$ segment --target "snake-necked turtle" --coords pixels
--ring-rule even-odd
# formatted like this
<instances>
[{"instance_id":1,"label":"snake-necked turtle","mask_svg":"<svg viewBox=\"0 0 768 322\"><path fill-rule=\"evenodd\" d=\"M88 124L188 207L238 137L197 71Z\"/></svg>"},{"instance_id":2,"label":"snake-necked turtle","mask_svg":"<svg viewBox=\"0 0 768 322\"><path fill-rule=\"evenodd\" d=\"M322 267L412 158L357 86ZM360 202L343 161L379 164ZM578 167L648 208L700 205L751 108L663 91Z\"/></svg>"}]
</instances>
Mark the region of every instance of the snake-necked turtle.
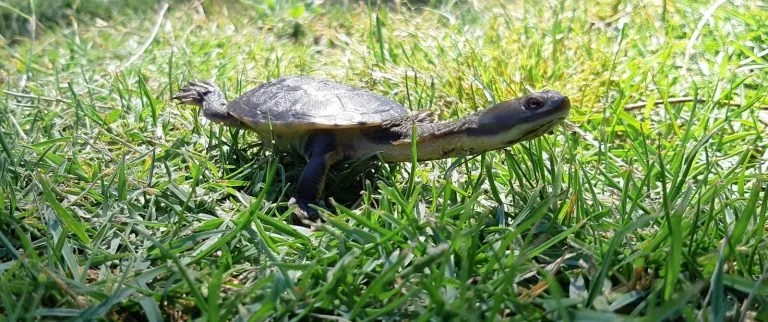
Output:
<instances>
[{"instance_id":1,"label":"snake-necked turtle","mask_svg":"<svg viewBox=\"0 0 768 322\"><path fill-rule=\"evenodd\" d=\"M276 150L297 153L308 160L290 203L298 206L297 216L313 219L319 214L309 204L318 204L329 167L336 162L368 158L377 155L383 162L406 162L412 160L412 133L416 132L417 159L421 161L446 158L501 149L522 141L537 137L549 131L560 121L567 117L570 107L569 98L555 91L545 91L502 102L458 120L438 122L427 113L410 113L401 105L387 98L364 89L352 87L332 81L302 76L291 76L270 81L252 89L228 103L217 86L207 81L192 81L172 98L184 103L201 106L205 117L214 122L255 131L265 142L274 141Z\"/></svg>"}]
</instances>

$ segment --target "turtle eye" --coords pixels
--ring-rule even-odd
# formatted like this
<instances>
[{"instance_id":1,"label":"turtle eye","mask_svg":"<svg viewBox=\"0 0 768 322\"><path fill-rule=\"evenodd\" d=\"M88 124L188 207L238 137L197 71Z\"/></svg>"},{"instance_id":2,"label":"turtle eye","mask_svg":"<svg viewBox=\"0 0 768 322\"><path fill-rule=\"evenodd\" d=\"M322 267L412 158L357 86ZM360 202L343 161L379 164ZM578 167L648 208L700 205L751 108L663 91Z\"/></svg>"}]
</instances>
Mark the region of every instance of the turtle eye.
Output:
<instances>
[{"instance_id":1,"label":"turtle eye","mask_svg":"<svg viewBox=\"0 0 768 322\"><path fill-rule=\"evenodd\" d=\"M531 97L526 100L525 105L525 109L527 110L534 111L539 109L543 107L545 102L541 99L537 97Z\"/></svg>"}]
</instances>

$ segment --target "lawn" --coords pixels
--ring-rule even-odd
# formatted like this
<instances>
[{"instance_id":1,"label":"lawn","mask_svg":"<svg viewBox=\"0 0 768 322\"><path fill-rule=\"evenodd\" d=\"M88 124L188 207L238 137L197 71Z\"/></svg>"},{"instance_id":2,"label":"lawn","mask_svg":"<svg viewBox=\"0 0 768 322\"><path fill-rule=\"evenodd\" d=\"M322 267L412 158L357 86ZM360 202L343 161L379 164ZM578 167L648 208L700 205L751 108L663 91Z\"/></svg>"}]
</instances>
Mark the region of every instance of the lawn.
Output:
<instances>
[{"instance_id":1,"label":"lawn","mask_svg":"<svg viewBox=\"0 0 768 322\"><path fill-rule=\"evenodd\" d=\"M450 1L172 1L168 7L148 1L13 1L1 1L0 100L0 319L5 320L377 320L541 320L604 321L648 319L723 321L745 319L768 321L768 6L762 1ZM442 120L455 119L504 100L551 88L571 97L570 118L550 134L494 152L420 163L381 164L359 175L347 168L334 169L325 190L339 205L314 229L290 225L288 203L304 161L272 153L253 133L206 122L199 108L178 105L169 98L191 79L213 80L230 99L257 85L284 75L309 75L369 89L414 110L432 110Z\"/></svg>"}]
</instances>

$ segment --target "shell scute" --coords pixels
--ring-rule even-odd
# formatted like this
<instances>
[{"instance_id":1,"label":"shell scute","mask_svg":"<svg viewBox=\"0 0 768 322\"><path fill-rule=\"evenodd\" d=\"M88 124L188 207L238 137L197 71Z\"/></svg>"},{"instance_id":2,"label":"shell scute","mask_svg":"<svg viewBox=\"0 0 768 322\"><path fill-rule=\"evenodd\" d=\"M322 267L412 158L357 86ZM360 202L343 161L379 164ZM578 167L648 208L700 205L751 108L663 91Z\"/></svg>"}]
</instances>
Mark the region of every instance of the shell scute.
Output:
<instances>
[{"instance_id":1,"label":"shell scute","mask_svg":"<svg viewBox=\"0 0 768 322\"><path fill-rule=\"evenodd\" d=\"M403 106L383 96L364 89L350 86L327 80L317 79L305 76L291 76L270 81L248 91L228 104L228 111L234 116L250 126L256 128L269 127L274 130L284 129L293 131L309 129L336 128L373 126L408 113Z\"/></svg>"}]
</instances>

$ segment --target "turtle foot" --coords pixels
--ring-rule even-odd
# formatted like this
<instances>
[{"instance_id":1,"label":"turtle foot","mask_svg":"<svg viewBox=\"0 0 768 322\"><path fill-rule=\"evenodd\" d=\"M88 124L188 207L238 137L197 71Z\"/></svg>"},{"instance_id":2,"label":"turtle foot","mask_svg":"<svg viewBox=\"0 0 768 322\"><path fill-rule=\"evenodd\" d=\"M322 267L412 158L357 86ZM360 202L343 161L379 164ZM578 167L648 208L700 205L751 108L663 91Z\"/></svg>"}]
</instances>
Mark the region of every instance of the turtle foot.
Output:
<instances>
[{"instance_id":1,"label":"turtle foot","mask_svg":"<svg viewBox=\"0 0 768 322\"><path fill-rule=\"evenodd\" d=\"M300 199L294 198L289 199L288 205L290 208L294 208L293 213L291 216L290 221L291 223L300 225L305 226L309 226L318 222L322 219L319 212L316 208L312 207L311 204L317 205L317 202L313 202L307 201Z\"/></svg>"},{"instance_id":2,"label":"turtle foot","mask_svg":"<svg viewBox=\"0 0 768 322\"><path fill-rule=\"evenodd\" d=\"M208 119L214 122L223 124L229 126L243 128L247 128L239 119L230 114L227 108L227 102L221 90L213 83L209 81L191 81L176 94L171 98L183 104L198 106L203 108L203 115Z\"/></svg>"},{"instance_id":3,"label":"turtle foot","mask_svg":"<svg viewBox=\"0 0 768 322\"><path fill-rule=\"evenodd\" d=\"M192 105L201 106L202 107L206 97L209 93L219 91L217 87L212 83L208 81L190 81L185 87L181 88L177 94L171 98L180 102L180 103Z\"/></svg>"}]
</instances>

